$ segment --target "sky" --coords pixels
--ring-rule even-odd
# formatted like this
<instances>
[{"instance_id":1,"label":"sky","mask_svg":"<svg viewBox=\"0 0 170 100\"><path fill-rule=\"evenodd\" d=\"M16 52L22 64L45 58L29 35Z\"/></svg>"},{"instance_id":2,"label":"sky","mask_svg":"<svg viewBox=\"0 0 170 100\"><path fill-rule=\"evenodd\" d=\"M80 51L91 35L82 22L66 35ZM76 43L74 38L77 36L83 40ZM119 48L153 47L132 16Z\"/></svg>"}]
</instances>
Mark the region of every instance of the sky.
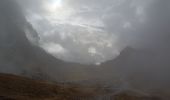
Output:
<instances>
[{"instance_id":1,"label":"sky","mask_svg":"<svg viewBox=\"0 0 170 100\"><path fill-rule=\"evenodd\" d=\"M25 15L27 20L37 32L39 37L38 45L46 51L55 57L61 59L65 61L81 63L86 64L100 64L109 60L111 60L117 57L123 49L129 46L133 47L135 44L135 47L139 47L144 43L140 43L145 39L145 34L138 31L146 24L148 19L147 15L149 7L157 1L153 0L100 0L100 2L97 0L36 0L17 0L23 9ZM28 38L32 41L31 35L27 34ZM144 39L137 39L142 36Z\"/></svg>"}]
</instances>

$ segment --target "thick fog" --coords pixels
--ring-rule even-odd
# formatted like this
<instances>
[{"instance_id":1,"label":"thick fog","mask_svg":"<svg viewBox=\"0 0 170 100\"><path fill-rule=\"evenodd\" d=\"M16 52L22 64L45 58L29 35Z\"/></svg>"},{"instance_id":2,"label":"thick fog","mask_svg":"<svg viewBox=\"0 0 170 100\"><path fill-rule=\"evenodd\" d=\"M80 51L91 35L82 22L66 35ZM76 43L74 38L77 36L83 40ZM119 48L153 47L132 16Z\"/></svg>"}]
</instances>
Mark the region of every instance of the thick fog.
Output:
<instances>
[{"instance_id":1,"label":"thick fog","mask_svg":"<svg viewBox=\"0 0 170 100\"><path fill-rule=\"evenodd\" d=\"M170 27L170 1L168 0L0 0L0 72L9 73L13 73L25 75L29 74L37 77L37 72L42 77L47 76L54 80L71 81L93 80L94 81L103 80L107 83L114 84L115 80L121 81L128 87L132 87L145 90L154 91L162 93L169 91L170 85L169 73L170 71L170 63L169 59L170 55Z\"/></svg>"}]
</instances>

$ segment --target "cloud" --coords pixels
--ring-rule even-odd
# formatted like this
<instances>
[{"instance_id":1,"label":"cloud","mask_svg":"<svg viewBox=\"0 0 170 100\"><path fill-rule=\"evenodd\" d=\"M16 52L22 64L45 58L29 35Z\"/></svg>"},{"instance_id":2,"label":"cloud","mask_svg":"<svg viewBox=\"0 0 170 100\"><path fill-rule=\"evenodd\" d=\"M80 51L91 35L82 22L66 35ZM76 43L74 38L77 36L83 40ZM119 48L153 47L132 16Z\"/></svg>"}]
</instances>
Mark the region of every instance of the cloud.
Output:
<instances>
[{"instance_id":1,"label":"cloud","mask_svg":"<svg viewBox=\"0 0 170 100\"><path fill-rule=\"evenodd\" d=\"M52 44L60 45L68 51L68 54L62 53L63 57L64 58L60 58L56 53L49 52L53 55L58 58L68 61L74 62L89 63L104 62L111 59L116 58L124 47L128 46L131 41L135 35L131 30L135 30L137 25L145 21L145 8L150 4L151 0L147 1L133 0L101 0L101 2L94 0L93 1L89 0L83 1L85 0L56 0L58 1L51 0L45 1L37 0L34 1L27 1L28 4L25 8L26 17L27 19L37 31L40 37L40 43L41 45L54 43ZM100 55L95 56L91 56L88 49L92 47L96 48L96 50ZM18 0L20 4L25 3L25 1ZM96 60L96 56L97 57L101 58ZM44 48L48 47L40 46Z\"/></svg>"},{"instance_id":2,"label":"cloud","mask_svg":"<svg viewBox=\"0 0 170 100\"><path fill-rule=\"evenodd\" d=\"M62 0L58 1L50 0L46 1L38 0L17 0L21 6L28 22L30 22L37 32L40 38L39 45L42 47L41 45L49 43L59 44L69 52L60 59L66 60L66 58L73 59L70 61L75 62L89 63L94 63L89 61L100 62L103 62L111 59L116 58L123 48L130 46L137 48L149 48L154 47L157 51L159 47L164 48L168 47L164 38L168 37L168 27L169 14L168 10L170 9L165 5L170 3L168 1L152 0L102 0L99 2L96 0ZM102 58L98 61L97 61L95 56L91 57L88 51L89 47L93 47L102 55L98 58ZM50 5L55 7L49 7ZM162 36L162 40L158 40L161 38ZM59 56L55 55L57 58Z\"/></svg>"}]
</instances>

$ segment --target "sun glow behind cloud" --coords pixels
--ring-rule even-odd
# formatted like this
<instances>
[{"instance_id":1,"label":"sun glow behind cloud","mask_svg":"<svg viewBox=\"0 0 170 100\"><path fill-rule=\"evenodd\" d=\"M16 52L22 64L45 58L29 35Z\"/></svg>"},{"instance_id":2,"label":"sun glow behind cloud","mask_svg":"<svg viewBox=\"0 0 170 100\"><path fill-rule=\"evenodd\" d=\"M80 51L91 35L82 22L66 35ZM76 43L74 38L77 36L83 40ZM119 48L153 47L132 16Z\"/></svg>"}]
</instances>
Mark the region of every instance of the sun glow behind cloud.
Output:
<instances>
[{"instance_id":1,"label":"sun glow behind cloud","mask_svg":"<svg viewBox=\"0 0 170 100\"><path fill-rule=\"evenodd\" d=\"M62 8L63 6L62 0L49 0L51 1L46 1L45 4L46 7L49 11L54 13L55 12Z\"/></svg>"}]
</instances>

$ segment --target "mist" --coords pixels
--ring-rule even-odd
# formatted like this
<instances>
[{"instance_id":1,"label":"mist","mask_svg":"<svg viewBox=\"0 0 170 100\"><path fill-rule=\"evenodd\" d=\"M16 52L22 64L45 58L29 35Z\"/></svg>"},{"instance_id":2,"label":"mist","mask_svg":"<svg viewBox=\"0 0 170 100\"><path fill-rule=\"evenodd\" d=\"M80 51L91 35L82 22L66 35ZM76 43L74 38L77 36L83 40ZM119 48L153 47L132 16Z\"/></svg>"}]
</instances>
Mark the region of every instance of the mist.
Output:
<instances>
[{"instance_id":1,"label":"mist","mask_svg":"<svg viewBox=\"0 0 170 100\"><path fill-rule=\"evenodd\" d=\"M55 81L70 81L83 82L87 80L89 81L102 82L105 84L114 84L115 80L121 81L123 85L119 86L123 88L133 88L149 92L160 93L169 93L170 83L169 74L170 70L169 66L170 48L169 44L170 30L169 28L170 24L170 13L169 0L101 0L99 3L98 0L48 0L44 1L40 0L1 0L0 5L0 72L7 73L11 73L47 79Z\"/></svg>"}]
</instances>

